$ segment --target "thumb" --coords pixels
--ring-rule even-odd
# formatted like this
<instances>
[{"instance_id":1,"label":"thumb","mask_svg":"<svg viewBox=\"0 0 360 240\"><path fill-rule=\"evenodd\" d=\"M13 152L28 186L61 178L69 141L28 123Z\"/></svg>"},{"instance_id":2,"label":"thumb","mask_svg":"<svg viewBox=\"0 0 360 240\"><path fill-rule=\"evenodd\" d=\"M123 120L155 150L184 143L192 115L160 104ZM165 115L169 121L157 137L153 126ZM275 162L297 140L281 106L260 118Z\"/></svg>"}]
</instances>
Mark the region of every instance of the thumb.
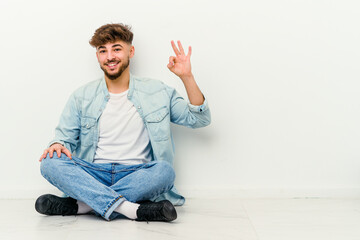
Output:
<instances>
[{"instance_id":1,"label":"thumb","mask_svg":"<svg viewBox=\"0 0 360 240\"><path fill-rule=\"evenodd\" d=\"M173 56L169 57L169 62L167 66L170 70L174 67L175 58L176 57Z\"/></svg>"},{"instance_id":2,"label":"thumb","mask_svg":"<svg viewBox=\"0 0 360 240\"><path fill-rule=\"evenodd\" d=\"M174 66L175 65L171 62L169 62L167 66L171 71L172 69Z\"/></svg>"}]
</instances>

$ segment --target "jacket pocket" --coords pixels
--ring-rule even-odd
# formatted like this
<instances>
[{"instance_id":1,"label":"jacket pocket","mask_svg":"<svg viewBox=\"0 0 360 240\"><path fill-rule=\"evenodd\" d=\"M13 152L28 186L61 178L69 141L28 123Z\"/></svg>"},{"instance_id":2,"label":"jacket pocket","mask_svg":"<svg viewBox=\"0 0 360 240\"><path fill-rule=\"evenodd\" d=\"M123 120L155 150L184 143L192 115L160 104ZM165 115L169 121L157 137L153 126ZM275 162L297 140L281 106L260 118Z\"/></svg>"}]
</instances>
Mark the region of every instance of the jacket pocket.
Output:
<instances>
[{"instance_id":1,"label":"jacket pocket","mask_svg":"<svg viewBox=\"0 0 360 240\"><path fill-rule=\"evenodd\" d=\"M81 124L80 141L80 145L83 146L89 146L93 144L93 140L96 122L96 120L95 118L83 117L81 119Z\"/></svg>"},{"instance_id":2,"label":"jacket pocket","mask_svg":"<svg viewBox=\"0 0 360 240\"><path fill-rule=\"evenodd\" d=\"M170 136L170 123L169 110L165 107L163 107L145 116L146 125L149 132L150 138L151 138L156 141L161 141L168 140Z\"/></svg>"}]
</instances>

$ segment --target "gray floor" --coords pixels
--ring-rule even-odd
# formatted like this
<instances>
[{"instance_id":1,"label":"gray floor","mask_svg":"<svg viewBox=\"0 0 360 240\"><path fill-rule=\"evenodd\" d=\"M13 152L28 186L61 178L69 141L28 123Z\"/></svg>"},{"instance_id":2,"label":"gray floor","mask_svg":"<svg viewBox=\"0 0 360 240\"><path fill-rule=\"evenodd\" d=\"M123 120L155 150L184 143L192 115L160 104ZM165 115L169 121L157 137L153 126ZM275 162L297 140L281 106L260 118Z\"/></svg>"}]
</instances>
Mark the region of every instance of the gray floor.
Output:
<instances>
[{"instance_id":1,"label":"gray floor","mask_svg":"<svg viewBox=\"0 0 360 240\"><path fill-rule=\"evenodd\" d=\"M223 240L227 239L292 240L303 239L330 240L334 239L349 240L360 240L360 199L212 199L208 200L202 199L189 199L184 207L177 207L178 219L172 223L152 222L138 222L125 219L120 219L109 222L95 216L89 215L64 217L60 216L44 216L37 214L34 208L34 200L1 200L0 210L1 214L0 221L0 239L59 239L63 240L70 239L155 239L159 240L164 239L216 239Z\"/></svg>"}]
</instances>

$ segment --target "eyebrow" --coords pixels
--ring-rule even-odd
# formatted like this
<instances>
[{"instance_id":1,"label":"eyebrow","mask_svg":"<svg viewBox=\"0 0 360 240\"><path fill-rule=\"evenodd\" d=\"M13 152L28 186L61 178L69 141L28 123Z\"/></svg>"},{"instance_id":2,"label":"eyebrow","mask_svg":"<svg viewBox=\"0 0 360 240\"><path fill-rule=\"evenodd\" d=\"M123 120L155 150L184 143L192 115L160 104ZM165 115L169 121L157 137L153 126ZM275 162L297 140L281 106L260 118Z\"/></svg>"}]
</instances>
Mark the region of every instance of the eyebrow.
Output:
<instances>
[{"instance_id":1,"label":"eyebrow","mask_svg":"<svg viewBox=\"0 0 360 240\"><path fill-rule=\"evenodd\" d=\"M124 47L120 44L116 44L112 46L112 48L119 47ZM99 46L97 49L97 50L102 49L106 49L106 47L104 46Z\"/></svg>"},{"instance_id":2,"label":"eyebrow","mask_svg":"<svg viewBox=\"0 0 360 240\"><path fill-rule=\"evenodd\" d=\"M116 47L120 47L118 46L122 47L124 47L120 44L116 44L112 46L112 48Z\"/></svg>"}]
</instances>

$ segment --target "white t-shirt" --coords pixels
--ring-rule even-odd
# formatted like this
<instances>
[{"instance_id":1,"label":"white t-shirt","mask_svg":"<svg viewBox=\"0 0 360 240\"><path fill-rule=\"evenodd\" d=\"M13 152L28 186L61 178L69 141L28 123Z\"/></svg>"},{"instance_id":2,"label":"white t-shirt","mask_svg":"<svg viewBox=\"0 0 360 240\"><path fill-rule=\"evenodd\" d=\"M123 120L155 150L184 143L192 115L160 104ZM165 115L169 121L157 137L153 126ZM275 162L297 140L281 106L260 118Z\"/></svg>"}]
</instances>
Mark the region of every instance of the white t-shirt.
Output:
<instances>
[{"instance_id":1,"label":"white t-shirt","mask_svg":"<svg viewBox=\"0 0 360 240\"><path fill-rule=\"evenodd\" d=\"M110 93L110 98L99 120L99 139L95 154L94 163L118 163L128 165L133 165L145 163L151 161L151 146L147 130L139 114L131 101L128 100L127 95L128 91L118 94Z\"/></svg>"}]
</instances>

